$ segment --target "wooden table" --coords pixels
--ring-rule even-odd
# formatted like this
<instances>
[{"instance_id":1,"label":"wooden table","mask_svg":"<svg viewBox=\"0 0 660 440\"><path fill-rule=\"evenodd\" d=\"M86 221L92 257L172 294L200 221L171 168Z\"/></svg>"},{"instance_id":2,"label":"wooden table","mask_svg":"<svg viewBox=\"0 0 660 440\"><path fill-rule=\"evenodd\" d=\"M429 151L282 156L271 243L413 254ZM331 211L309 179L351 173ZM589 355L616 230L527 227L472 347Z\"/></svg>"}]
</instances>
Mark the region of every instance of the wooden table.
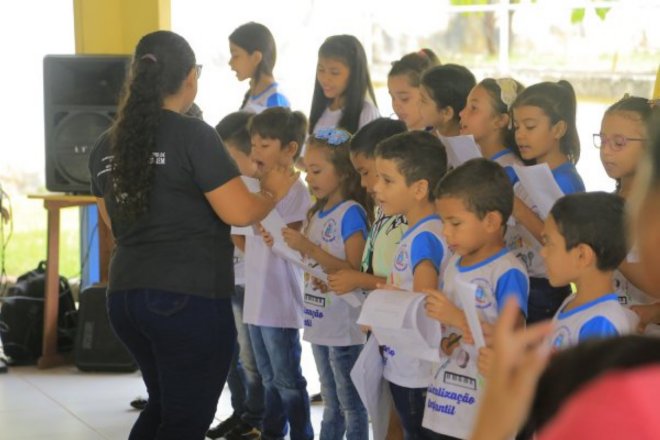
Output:
<instances>
[{"instance_id":1,"label":"wooden table","mask_svg":"<svg viewBox=\"0 0 660 440\"><path fill-rule=\"evenodd\" d=\"M67 359L57 351L57 328L59 301L59 249L60 227L60 210L64 208L96 204L96 197L89 195L42 194L34 195L28 195L28 199L42 199L48 216L47 233L47 258L44 311L44 320L42 354L37 363L38 368L45 368L54 367L66 363ZM100 283L107 282L109 264L113 243L111 233L99 215L98 220L99 244Z\"/></svg>"}]
</instances>

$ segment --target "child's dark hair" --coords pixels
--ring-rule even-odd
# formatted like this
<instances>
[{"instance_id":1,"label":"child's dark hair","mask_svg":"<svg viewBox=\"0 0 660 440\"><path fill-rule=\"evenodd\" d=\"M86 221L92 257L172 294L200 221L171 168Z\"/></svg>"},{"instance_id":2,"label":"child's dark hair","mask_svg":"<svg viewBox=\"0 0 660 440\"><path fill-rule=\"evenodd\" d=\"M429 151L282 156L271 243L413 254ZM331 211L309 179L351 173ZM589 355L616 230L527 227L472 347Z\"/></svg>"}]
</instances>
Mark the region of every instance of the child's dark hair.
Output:
<instances>
[{"instance_id":1,"label":"child's dark hair","mask_svg":"<svg viewBox=\"0 0 660 440\"><path fill-rule=\"evenodd\" d=\"M380 142L376 149L376 157L394 161L399 171L405 178L407 186L419 180L426 180L428 184L428 200L433 201L433 190L441 178L447 173L447 158L445 146L436 136L424 131L412 131L395 135Z\"/></svg>"},{"instance_id":2,"label":"child's dark hair","mask_svg":"<svg viewBox=\"0 0 660 440\"><path fill-rule=\"evenodd\" d=\"M119 201L117 208L118 216L131 223L148 211L153 179L153 167L150 162L156 143L156 134L161 118L164 99L176 93L196 64L195 54L186 40L176 33L169 31L156 31L142 37L136 47L129 73L125 81L116 121L111 130L111 152L114 157L112 167L113 184L111 188L115 200Z\"/></svg>"},{"instance_id":3,"label":"child's dark hair","mask_svg":"<svg viewBox=\"0 0 660 440\"><path fill-rule=\"evenodd\" d=\"M575 92L571 84L563 79L557 82L544 82L533 85L525 89L516 99L512 107L530 106L539 107L550 119L552 126L562 120L566 123L566 132L560 141L560 148L562 153L566 155L571 163L575 164L578 162L580 154L580 143L577 131L576 122L576 109L577 105Z\"/></svg>"},{"instance_id":4,"label":"child's dark hair","mask_svg":"<svg viewBox=\"0 0 660 440\"><path fill-rule=\"evenodd\" d=\"M367 93L371 101L376 105L376 99L370 77L366 55L363 47L357 38L351 35L336 35L327 38L320 47L318 53L318 58L327 58L339 60L347 66L350 72L347 87L344 93L345 100L342 114L338 126L353 134L358 130L360 116ZM315 76L315 84L309 120L309 133L312 134L316 124L331 101L325 96L322 88Z\"/></svg>"},{"instance_id":5,"label":"child's dark hair","mask_svg":"<svg viewBox=\"0 0 660 440\"><path fill-rule=\"evenodd\" d=\"M343 200L353 200L357 202L365 208L369 221L373 221L374 207L373 199L368 194L365 188L361 187L360 176L353 166L350 160L349 148L351 140L348 132L343 131L347 136L347 141L336 145L329 143L326 139L322 139L313 135L308 139L307 148L323 148L327 155L328 159L332 164L340 181L341 192ZM318 199L308 212L308 218L310 218L317 212L325 207L327 199Z\"/></svg>"},{"instance_id":6,"label":"child's dark hair","mask_svg":"<svg viewBox=\"0 0 660 440\"><path fill-rule=\"evenodd\" d=\"M262 24L254 22L248 22L235 29L229 36L229 41L235 45L243 49L249 54L259 51L262 55L262 59L257 67L253 81L256 84L260 79L262 75L272 76L277 54L275 41L273 36L269 29ZM246 103L249 98L249 90L245 96L242 106Z\"/></svg>"},{"instance_id":7,"label":"child's dark hair","mask_svg":"<svg viewBox=\"0 0 660 440\"><path fill-rule=\"evenodd\" d=\"M285 107L273 107L251 117L248 127L250 136L257 134L264 138L276 139L280 141L282 146L286 146L289 142L297 142L298 148L293 158L296 159L300 156L301 148L306 137L307 121L305 115L301 112L297 111L293 111Z\"/></svg>"},{"instance_id":8,"label":"child's dark hair","mask_svg":"<svg viewBox=\"0 0 660 440\"><path fill-rule=\"evenodd\" d=\"M590 383L605 374L615 371L624 371L660 362L660 338L636 335L629 335L615 338L587 341L576 346L558 353L553 357L540 378L527 423L531 432L537 432L545 426L561 409L571 396Z\"/></svg>"},{"instance_id":9,"label":"child's dark hair","mask_svg":"<svg viewBox=\"0 0 660 440\"><path fill-rule=\"evenodd\" d=\"M498 79L490 78L486 78L476 85L482 87L488 94L492 100L494 113L503 114L508 114L510 122L505 129L504 140L504 145L520 158L520 153L515 142L515 132L513 129L511 110L513 103L519 94L524 90L524 86L519 82L512 78L502 78ZM507 90L503 92L504 85Z\"/></svg>"},{"instance_id":10,"label":"child's dark hair","mask_svg":"<svg viewBox=\"0 0 660 440\"><path fill-rule=\"evenodd\" d=\"M625 228L624 200L616 195L604 192L592 192L588 193L576 193L562 197L555 203L550 213L566 243L567 252L580 244L586 244L594 251L597 261L597 268L602 271L608 271L615 270L626 257L627 251Z\"/></svg>"},{"instance_id":11,"label":"child's dark hair","mask_svg":"<svg viewBox=\"0 0 660 440\"><path fill-rule=\"evenodd\" d=\"M392 66L388 74L388 77L400 75L406 75L411 87L419 87L421 83L421 77L423 72L429 68L440 64L440 61L436 54L430 49L426 48L413 52L405 55L400 59L392 63Z\"/></svg>"},{"instance_id":12,"label":"child's dark hair","mask_svg":"<svg viewBox=\"0 0 660 440\"><path fill-rule=\"evenodd\" d=\"M448 107L452 107L455 122L459 120L459 112L465 107L467 98L471 90L476 84L476 80L473 74L464 66L453 64L446 64L433 67L425 71L421 79L421 83L434 101L438 109Z\"/></svg>"},{"instance_id":13,"label":"child's dark hair","mask_svg":"<svg viewBox=\"0 0 660 440\"><path fill-rule=\"evenodd\" d=\"M468 161L447 173L437 185L433 194L436 199L447 197L454 197L462 200L468 209L476 215L479 219L483 219L489 212L499 212L502 217L502 226L506 225L507 220L511 216L513 208L514 194L512 186L505 170L498 163L482 158L477 158Z\"/></svg>"},{"instance_id":14,"label":"child's dark hair","mask_svg":"<svg viewBox=\"0 0 660 440\"><path fill-rule=\"evenodd\" d=\"M215 127L223 142L233 144L231 145L246 155L250 155L251 149L251 143L250 134L248 131L248 124L253 113L240 111L231 113L223 118Z\"/></svg>"},{"instance_id":15,"label":"child's dark hair","mask_svg":"<svg viewBox=\"0 0 660 440\"><path fill-rule=\"evenodd\" d=\"M368 158L374 158L376 147L378 143L390 137L407 131L406 125L403 121L380 117L368 123L358 130L358 131L352 138L350 145L350 153L355 154L361 154Z\"/></svg>"}]
</instances>

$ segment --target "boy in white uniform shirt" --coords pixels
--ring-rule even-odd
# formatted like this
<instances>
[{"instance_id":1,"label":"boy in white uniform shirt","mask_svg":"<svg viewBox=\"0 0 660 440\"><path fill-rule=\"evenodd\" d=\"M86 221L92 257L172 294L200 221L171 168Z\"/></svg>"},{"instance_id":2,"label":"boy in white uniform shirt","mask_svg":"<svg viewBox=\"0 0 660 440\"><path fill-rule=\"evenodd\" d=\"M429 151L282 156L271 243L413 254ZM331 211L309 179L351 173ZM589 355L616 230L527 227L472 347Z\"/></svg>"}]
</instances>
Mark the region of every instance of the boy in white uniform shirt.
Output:
<instances>
[{"instance_id":1,"label":"boy in white uniform shirt","mask_svg":"<svg viewBox=\"0 0 660 440\"><path fill-rule=\"evenodd\" d=\"M426 132L414 131L393 136L379 143L376 150L376 167L378 174L378 181L374 187L375 197L385 215L401 214L406 216L409 227L399 242L388 283L403 290L420 292L424 289L437 288L449 252L441 237L442 222L435 212L432 195L432 190L445 173L447 164L445 147L438 138ZM395 407L400 419L406 439L432 438L432 433L421 427L426 390L431 381L431 363L398 352L398 347L385 347L382 352L385 362L383 375L389 383Z\"/></svg>"},{"instance_id":2,"label":"boy in white uniform shirt","mask_svg":"<svg viewBox=\"0 0 660 440\"><path fill-rule=\"evenodd\" d=\"M313 440L313 431L310 420L309 398L306 389L306 382L301 369L301 350L299 330L303 323L303 272L291 263L276 255L260 236L247 236L245 248L245 293L243 319L248 325L257 366L263 381L265 401L265 410L262 425L261 439L281 439L286 435L288 422L291 440ZM252 143L251 158L257 165L257 177L276 166L292 167L299 154L306 130L306 117L302 114L283 107L274 107L252 117L249 128ZM289 227L299 230L311 204L309 192L300 179L276 206L276 210Z\"/></svg>"},{"instance_id":3,"label":"boy in white uniform shirt","mask_svg":"<svg viewBox=\"0 0 660 440\"><path fill-rule=\"evenodd\" d=\"M454 252L444 273L440 291L428 291L427 314L442 323L443 335L440 351L440 364L427 395L423 426L437 433L440 439L467 438L473 426L482 387L477 372L477 351L472 341L457 286L459 281L476 285L475 302L480 319L491 324L495 322L507 296L515 296L520 306L519 325L524 325L529 285L524 265L506 247L504 238L507 222L513 210L513 190L505 170L496 163L483 158L471 160L453 170L442 179L435 191L437 211L444 221L443 235L450 249Z\"/></svg>"}]
</instances>

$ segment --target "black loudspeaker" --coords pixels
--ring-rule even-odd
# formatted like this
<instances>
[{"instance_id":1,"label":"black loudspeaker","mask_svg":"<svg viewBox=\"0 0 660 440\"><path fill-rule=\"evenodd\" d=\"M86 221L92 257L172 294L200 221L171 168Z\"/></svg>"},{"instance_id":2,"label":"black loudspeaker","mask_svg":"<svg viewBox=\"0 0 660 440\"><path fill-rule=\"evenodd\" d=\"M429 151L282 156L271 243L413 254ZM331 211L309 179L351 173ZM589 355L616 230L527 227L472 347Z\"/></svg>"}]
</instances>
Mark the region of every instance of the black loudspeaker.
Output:
<instances>
[{"instance_id":1,"label":"black loudspeaker","mask_svg":"<svg viewBox=\"0 0 660 440\"><path fill-rule=\"evenodd\" d=\"M106 304L106 286L97 285L88 288L81 292L78 316L78 323L74 351L74 363L80 370L85 371L132 372L138 368L132 356L115 334L109 321Z\"/></svg>"},{"instance_id":2,"label":"black loudspeaker","mask_svg":"<svg viewBox=\"0 0 660 440\"><path fill-rule=\"evenodd\" d=\"M90 178L88 168L89 154L97 138L110 127L115 116L119 97L130 62L130 57L125 55L47 55L44 59L44 87L46 188L51 191L74 193L90 193Z\"/></svg>"}]
</instances>

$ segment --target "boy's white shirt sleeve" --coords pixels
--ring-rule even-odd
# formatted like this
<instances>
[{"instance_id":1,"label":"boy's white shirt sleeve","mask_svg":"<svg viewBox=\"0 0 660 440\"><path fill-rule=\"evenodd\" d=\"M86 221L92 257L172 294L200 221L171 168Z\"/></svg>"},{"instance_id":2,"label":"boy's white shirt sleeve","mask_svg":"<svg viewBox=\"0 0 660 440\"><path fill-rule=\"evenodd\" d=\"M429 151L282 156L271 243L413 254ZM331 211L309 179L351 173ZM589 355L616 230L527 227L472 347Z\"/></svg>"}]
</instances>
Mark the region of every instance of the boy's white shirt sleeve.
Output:
<instances>
[{"instance_id":1,"label":"boy's white shirt sleeve","mask_svg":"<svg viewBox=\"0 0 660 440\"><path fill-rule=\"evenodd\" d=\"M286 196L281 201L276 208L278 212L286 224L289 224L305 220L307 216L307 212L311 205L311 198L306 186L302 182L301 180L298 180Z\"/></svg>"}]
</instances>

